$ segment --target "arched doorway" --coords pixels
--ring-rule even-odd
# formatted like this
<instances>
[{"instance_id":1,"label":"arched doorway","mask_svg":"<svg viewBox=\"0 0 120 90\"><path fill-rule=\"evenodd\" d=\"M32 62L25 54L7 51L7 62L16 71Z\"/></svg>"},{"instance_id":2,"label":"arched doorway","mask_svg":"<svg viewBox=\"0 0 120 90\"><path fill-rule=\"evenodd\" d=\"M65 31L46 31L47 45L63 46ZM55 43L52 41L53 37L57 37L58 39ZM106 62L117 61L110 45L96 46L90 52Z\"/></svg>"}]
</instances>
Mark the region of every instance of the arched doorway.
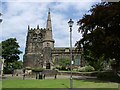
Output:
<instances>
[{"instance_id":1,"label":"arched doorway","mask_svg":"<svg viewBox=\"0 0 120 90\"><path fill-rule=\"evenodd\" d=\"M50 63L46 63L46 69L50 69Z\"/></svg>"}]
</instances>

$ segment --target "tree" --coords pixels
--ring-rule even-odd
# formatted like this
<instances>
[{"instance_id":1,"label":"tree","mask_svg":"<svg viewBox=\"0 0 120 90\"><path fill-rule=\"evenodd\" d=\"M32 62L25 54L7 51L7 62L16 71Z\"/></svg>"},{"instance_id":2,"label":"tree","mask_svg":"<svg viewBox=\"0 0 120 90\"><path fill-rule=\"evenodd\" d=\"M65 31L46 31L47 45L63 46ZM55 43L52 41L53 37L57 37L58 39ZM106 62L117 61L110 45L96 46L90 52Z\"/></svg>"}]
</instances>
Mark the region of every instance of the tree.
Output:
<instances>
[{"instance_id":1,"label":"tree","mask_svg":"<svg viewBox=\"0 0 120 90\"><path fill-rule=\"evenodd\" d=\"M19 50L19 46L20 47L18 44L16 38L10 38L4 41L2 41L2 58L6 59L5 60L4 63L5 61L5 69L12 69L13 67L13 63L18 61L19 59L19 54L23 53Z\"/></svg>"},{"instance_id":2,"label":"tree","mask_svg":"<svg viewBox=\"0 0 120 90\"><path fill-rule=\"evenodd\" d=\"M23 67L23 62L21 61L17 61L13 63L13 68L16 69L22 69Z\"/></svg>"},{"instance_id":3,"label":"tree","mask_svg":"<svg viewBox=\"0 0 120 90\"><path fill-rule=\"evenodd\" d=\"M2 19L0 19L0 24L2 21ZM2 13L0 13L0 16L2 16Z\"/></svg>"},{"instance_id":4,"label":"tree","mask_svg":"<svg viewBox=\"0 0 120 90\"><path fill-rule=\"evenodd\" d=\"M66 67L69 66L70 66L70 59L68 58L61 58L59 64L60 65L62 70L66 70Z\"/></svg>"},{"instance_id":5,"label":"tree","mask_svg":"<svg viewBox=\"0 0 120 90\"><path fill-rule=\"evenodd\" d=\"M84 49L84 54L85 56L89 54L87 53L91 53L90 56L97 62L100 58L104 57L103 59L107 61L111 59L116 61L115 62L116 70L118 70L120 65L120 32L120 2L111 2L107 3L103 2L105 3L100 3L93 6L90 11L92 13L90 14L85 14L82 19L77 22L80 27L79 28L79 32L81 32L83 37L81 40L76 43L76 45L79 49L80 48L82 44Z\"/></svg>"}]
</instances>

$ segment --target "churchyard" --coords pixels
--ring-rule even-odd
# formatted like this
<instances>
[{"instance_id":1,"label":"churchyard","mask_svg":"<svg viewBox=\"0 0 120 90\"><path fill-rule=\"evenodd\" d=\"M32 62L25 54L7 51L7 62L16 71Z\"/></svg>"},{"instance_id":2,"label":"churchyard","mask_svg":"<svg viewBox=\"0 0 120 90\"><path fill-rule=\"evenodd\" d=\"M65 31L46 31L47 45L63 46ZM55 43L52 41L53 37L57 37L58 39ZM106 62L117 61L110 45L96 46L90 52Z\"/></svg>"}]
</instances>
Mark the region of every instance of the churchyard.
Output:
<instances>
[{"instance_id":1,"label":"churchyard","mask_svg":"<svg viewBox=\"0 0 120 90\"><path fill-rule=\"evenodd\" d=\"M38 24L37 27L31 27L30 23L27 22L28 30L24 29L18 31L26 30L27 37L23 36L27 40L22 43L26 43L25 47L21 49L20 42L19 37L13 35L20 35L20 32L16 33L11 32L9 37L5 37L0 43L0 51L3 51L0 55L0 89L5 90L5 88L11 90L15 88L22 90L21 88L27 89L28 88L48 88L46 89L53 88L91 88L95 90L98 88L101 90L120 90L120 33L120 20L119 22L120 14L120 2L116 3L109 3L105 2L104 4L102 3L91 6L90 13L83 14L83 17L73 17L68 22L64 17L62 21L59 21L58 17L56 18L57 22L61 22L65 20L69 25L70 37L67 35L64 37L64 27L62 32L63 36L61 34L61 32L58 32L58 35L54 34L54 35L59 36L59 34L62 38L61 37L59 41L62 47L55 46L56 39L53 38L53 36L54 27L62 25L56 24L52 29L52 22L54 22L52 18L51 10L49 9L47 16L43 15L43 16L47 17L46 28L42 28ZM73 24L77 18L76 24L80 27L77 29L81 35L78 40L72 36L72 31L74 31ZM21 20L15 20L18 21L13 24L10 23L6 26L12 25L8 28L4 30L16 31L21 26L15 25ZM8 15L12 16L8 13L6 13L7 7L14 5L8 5L3 2L4 8L3 12L4 16ZM77 42L73 44L76 46L72 47L73 41L72 43L72 38ZM67 16L71 15L71 11L69 8L70 12L65 15ZM11 26L19 26L15 30ZM22 59L18 56L23 53L23 57ZM62 46L63 42L67 45L64 47ZM70 48L68 45L66 42L70 43ZM12 10L14 14L20 12L15 12ZM0 23L3 23L1 18ZM16 7L15 8L20 5L15 5ZM0 11L0 17L2 14ZM21 21L25 21L22 18ZM70 40L70 42L68 41L68 37ZM10 17L13 19L14 16ZM36 5L31 5L30 7ZM56 30L61 31L61 29ZM20 24L22 23L24 22L20 22ZM64 40L66 36L66 40ZM54 7L54 2L53 5ZM55 10L58 11L60 10ZM43 12L38 12L41 13ZM7 18L10 16L6 17Z\"/></svg>"},{"instance_id":2,"label":"churchyard","mask_svg":"<svg viewBox=\"0 0 120 90\"><path fill-rule=\"evenodd\" d=\"M37 80L34 78L25 78L27 79L23 80L22 76L17 76L7 75L5 79L5 76L4 79L2 81L2 88L69 88L70 86L70 78L69 80L70 76L68 75L58 75L56 80L54 77L54 76L45 77L47 78L45 79L37 79ZM87 76L73 76L73 88L112 88L110 89L115 88L117 89L118 87L118 83L111 82L98 80L96 78L92 78Z\"/></svg>"},{"instance_id":3,"label":"churchyard","mask_svg":"<svg viewBox=\"0 0 120 90\"><path fill-rule=\"evenodd\" d=\"M45 80L3 80L2 87L5 88L69 88L69 79L56 79L58 80L51 79L47 79ZM116 83L102 82L98 82L83 80L73 80L73 88L118 88L118 84Z\"/></svg>"}]
</instances>

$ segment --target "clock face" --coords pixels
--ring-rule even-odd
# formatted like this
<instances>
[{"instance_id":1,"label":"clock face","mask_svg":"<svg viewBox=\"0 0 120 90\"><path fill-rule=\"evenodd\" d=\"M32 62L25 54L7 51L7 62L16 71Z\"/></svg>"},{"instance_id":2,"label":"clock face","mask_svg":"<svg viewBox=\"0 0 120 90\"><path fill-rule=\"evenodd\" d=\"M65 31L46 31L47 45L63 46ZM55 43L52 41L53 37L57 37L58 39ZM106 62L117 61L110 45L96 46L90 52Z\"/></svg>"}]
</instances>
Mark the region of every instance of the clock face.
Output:
<instances>
[{"instance_id":1,"label":"clock face","mask_svg":"<svg viewBox=\"0 0 120 90\"><path fill-rule=\"evenodd\" d=\"M40 33L40 30L36 30L35 33L38 34Z\"/></svg>"}]
</instances>

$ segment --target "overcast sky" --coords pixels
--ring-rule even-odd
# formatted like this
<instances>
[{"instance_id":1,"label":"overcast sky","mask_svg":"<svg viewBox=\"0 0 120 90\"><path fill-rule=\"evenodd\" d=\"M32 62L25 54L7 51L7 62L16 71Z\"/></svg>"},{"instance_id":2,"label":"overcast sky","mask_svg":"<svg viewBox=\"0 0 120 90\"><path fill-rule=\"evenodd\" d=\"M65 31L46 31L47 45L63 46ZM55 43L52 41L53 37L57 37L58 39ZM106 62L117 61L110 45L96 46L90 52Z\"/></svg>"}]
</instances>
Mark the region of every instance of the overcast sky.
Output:
<instances>
[{"instance_id":1,"label":"overcast sky","mask_svg":"<svg viewBox=\"0 0 120 90\"><path fill-rule=\"evenodd\" d=\"M73 47L75 43L75 42L79 40L81 37L81 35L78 31L77 21L86 13L91 13L87 11L91 8L92 4L93 5L101 1L99 0L25 0L2 0L2 5L0 5L1 6L0 9L3 15L2 14L3 21L1 25L0 23L0 28L2 28L2 30L0 30L0 41L5 40L9 38L17 38L18 42L20 46L20 50L24 52L20 56L21 61L23 59L23 55L25 50L27 30L28 25L30 25L31 28L36 28L37 25L40 25L40 28L45 28L46 26L47 16L49 7L51 10L52 27L53 31L53 37L55 41L55 47L69 47L69 27L67 22L68 22L71 17L74 21L73 30Z\"/></svg>"}]
</instances>

